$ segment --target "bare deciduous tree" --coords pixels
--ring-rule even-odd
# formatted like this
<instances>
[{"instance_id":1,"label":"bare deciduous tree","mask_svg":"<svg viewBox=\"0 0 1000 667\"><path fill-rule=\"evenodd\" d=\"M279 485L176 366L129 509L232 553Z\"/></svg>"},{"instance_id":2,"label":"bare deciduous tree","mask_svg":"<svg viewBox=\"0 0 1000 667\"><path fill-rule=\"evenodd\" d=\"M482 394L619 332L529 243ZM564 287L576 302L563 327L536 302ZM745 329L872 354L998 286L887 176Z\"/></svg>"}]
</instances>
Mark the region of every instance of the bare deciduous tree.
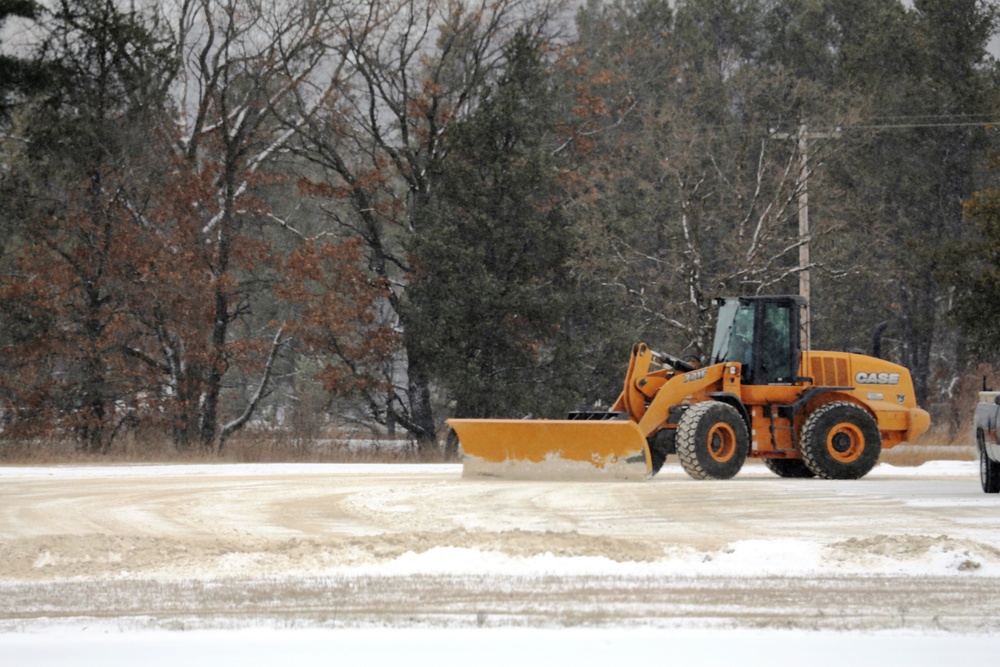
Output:
<instances>
[{"instance_id":1,"label":"bare deciduous tree","mask_svg":"<svg viewBox=\"0 0 1000 667\"><path fill-rule=\"evenodd\" d=\"M407 236L421 233L416 221L434 186L435 165L448 158L441 139L452 122L474 110L501 66L505 41L520 27L530 26L536 31L547 31L556 6L544 0L505 0L470 3L447 0L394 0L365 4L365 10L346 15L337 40L330 45L337 55L321 111L307 114L311 98L300 100L292 118L309 117L301 126L290 118L286 125L299 131L301 151L320 172L309 177L307 191L329 202L323 209L340 233L365 240L371 269L394 286L387 300L388 315L401 332L403 343L402 370L390 365L384 369L386 383L392 387L387 397L369 396L374 418L383 423L402 425L426 451L436 448L431 376L407 333L405 284L410 267L406 248Z\"/></svg>"}]
</instances>

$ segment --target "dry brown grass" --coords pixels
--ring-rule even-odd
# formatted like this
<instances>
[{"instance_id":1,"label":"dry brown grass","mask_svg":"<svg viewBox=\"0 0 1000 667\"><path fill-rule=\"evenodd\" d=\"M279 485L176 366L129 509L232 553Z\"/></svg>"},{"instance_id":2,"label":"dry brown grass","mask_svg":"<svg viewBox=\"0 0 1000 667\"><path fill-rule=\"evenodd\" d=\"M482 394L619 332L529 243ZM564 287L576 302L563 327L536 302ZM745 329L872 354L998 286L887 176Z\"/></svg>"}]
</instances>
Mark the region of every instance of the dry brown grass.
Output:
<instances>
[{"instance_id":1,"label":"dry brown grass","mask_svg":"<svg viewBox=\"0 0 1000 667\"><path fill-rule=\"evenodd\" d=\"M352 463L444 462L444 454L421 455L411 443L398 439L382 438L346 433L330 433L321 438L308 437L287 433L247 433L239 433L229 440L220 454L198 447L180 451L168 437L161 434L130 434L116 440L105 454L82 451L71 440L39 439L20 441L0 441L0 463L24 465L91 464L204 463L289 463L293 462Z\"/></svg>"},{"instance_id":2,"label":"dry brown grass","mask_svg":"<svg viewBox=\"0 0 1000 667\"><path fill-rule=\"evenodd\" d=\"M396 439L374 439L370 435L342 431L323 434L320 438L314 433L302 434L278 432L240 433L231 438L220 455L201 448L179 451L169 438L161 434L130 434L117 440L106 454L89 453L78 450L73 442L56 440L0 441L0 464L35 465L78 464L227 463L280 463L303 462L328 463L363 463L448 462L441 452L430 456L419 455L412 444ZM895 466L918 466L932 460L976 460L971 426L952 434L946 426L935 427L915 442L883 450L880 461ZM352 442L369 441L365 444L348 445Z\"/></svg>"},{"instance_id":3,"label":"dry brown grass","mask_svg":"<svg viewBox=\"0 0 1000 667\"><path fill-rule=\"evenodd\" d=\"M883 451L879 461L892 465L901 466L918 466L929 461L940 460L957 460L961 461L976 460L977 456L971 425L952 434L947 426L933 427L914 443L907 443Z\"/></svg>"}]
</instances>

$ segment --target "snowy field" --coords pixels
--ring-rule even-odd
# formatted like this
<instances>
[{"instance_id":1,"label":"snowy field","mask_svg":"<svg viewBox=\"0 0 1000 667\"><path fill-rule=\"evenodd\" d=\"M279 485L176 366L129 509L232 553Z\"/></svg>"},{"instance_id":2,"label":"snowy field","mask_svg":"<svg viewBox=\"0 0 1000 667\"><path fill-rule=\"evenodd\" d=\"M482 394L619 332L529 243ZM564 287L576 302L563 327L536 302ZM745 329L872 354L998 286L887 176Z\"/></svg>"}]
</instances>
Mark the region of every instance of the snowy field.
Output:
<instances>
[{"instance_id":1,"label":"snowy field","mask_svg":"<svg viewBox=\"0 0 1000 667\"><path fill-rule=\"evenodd\" d=\"M939 462L908 469L881 465L860 481L783 480L754 463L729 482L693 481L669 463L655 479L644 483L525 482L462 478L460 465L227 465L0 467L0 665L354 664L613 665L624 659L674 664L802 665L935 664L994 665L1000 661L1000 497L981 493L975 462Z\"/></svg>"}]
</instances>

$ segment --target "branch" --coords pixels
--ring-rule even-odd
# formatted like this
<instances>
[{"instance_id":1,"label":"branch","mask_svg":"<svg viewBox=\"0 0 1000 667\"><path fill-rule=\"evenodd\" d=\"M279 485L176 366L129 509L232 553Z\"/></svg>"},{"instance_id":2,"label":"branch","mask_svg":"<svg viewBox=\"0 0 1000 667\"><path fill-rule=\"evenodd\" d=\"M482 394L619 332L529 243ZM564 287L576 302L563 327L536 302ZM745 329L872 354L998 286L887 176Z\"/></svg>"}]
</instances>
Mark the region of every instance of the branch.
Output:
<instances>
[{"instance_id":1,"label":"branch","mask_svg":"<svg viewBox=\"0 0 1000 667\"><path fill-rule=\"evenodd\" d=\"M142 351L127 345L122 345L120 349L127 355L135 358L143 362L149 366L165 374L169 374L171 369L168 365L155 359Z\"/></svg>"},{"instance_id":2,"label":"branch","mask_svg":"<svg viewBox=\"0 0 1000 667\"><path fill-rule=\"evenodd\" d=\"M272 345L267 358L262 376L257 388L241 415L234 420L223 426L220 432L216 446L216 454L220 453L226 440L236 431L244 426L250 419L265 396L273 370L273 366L279 351L289 340L282 338L284 327L283 324L276 333L272 341Z\"/></svg>"}]
</instances>

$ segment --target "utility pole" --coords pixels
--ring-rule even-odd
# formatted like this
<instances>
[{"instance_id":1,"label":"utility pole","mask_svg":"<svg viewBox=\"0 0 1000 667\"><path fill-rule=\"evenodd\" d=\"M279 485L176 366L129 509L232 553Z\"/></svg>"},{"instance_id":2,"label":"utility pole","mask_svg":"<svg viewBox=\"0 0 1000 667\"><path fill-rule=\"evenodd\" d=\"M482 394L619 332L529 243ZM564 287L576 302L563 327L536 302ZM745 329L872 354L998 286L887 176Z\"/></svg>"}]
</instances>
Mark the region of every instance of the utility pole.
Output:
<instances>
[{"instance_id":1,"label":"utility pole","mask_svg":"<svg viewBox=\"0 0 1000 667\"><path fill-rule=\"evenodd\" d=\"M839 132L809 132L806 122L802 122L794 135L790 133L774 133L774 139L796 139L800 162L800 174L798 182L798 225L799 247L799 294L806 299L806 312L802 323L803 331L803 349L808 349L811 339L811 322L809 301L811 294L810 271L810 230L808 208L808 180L809 174L808 157L808 142L813 139L826 139L837 138Z\"/></svg>"},{"instance_id":2,"label":"utility pole","mask_svg":"<svg viewBox=\"0 0 1000 667\"><path fill-rule=\"evenodd\" d=\"M810 233L808 214L808 141L810 137L806 124L802 123L799 127L798 136L798 148L800 159L798 229L800 245L799 250L799 294L808 300L810 296L810 255L809 251ZM805 326L808 337L809 329L809 319L807 316Z\"/></svg>"}]
</instances>

